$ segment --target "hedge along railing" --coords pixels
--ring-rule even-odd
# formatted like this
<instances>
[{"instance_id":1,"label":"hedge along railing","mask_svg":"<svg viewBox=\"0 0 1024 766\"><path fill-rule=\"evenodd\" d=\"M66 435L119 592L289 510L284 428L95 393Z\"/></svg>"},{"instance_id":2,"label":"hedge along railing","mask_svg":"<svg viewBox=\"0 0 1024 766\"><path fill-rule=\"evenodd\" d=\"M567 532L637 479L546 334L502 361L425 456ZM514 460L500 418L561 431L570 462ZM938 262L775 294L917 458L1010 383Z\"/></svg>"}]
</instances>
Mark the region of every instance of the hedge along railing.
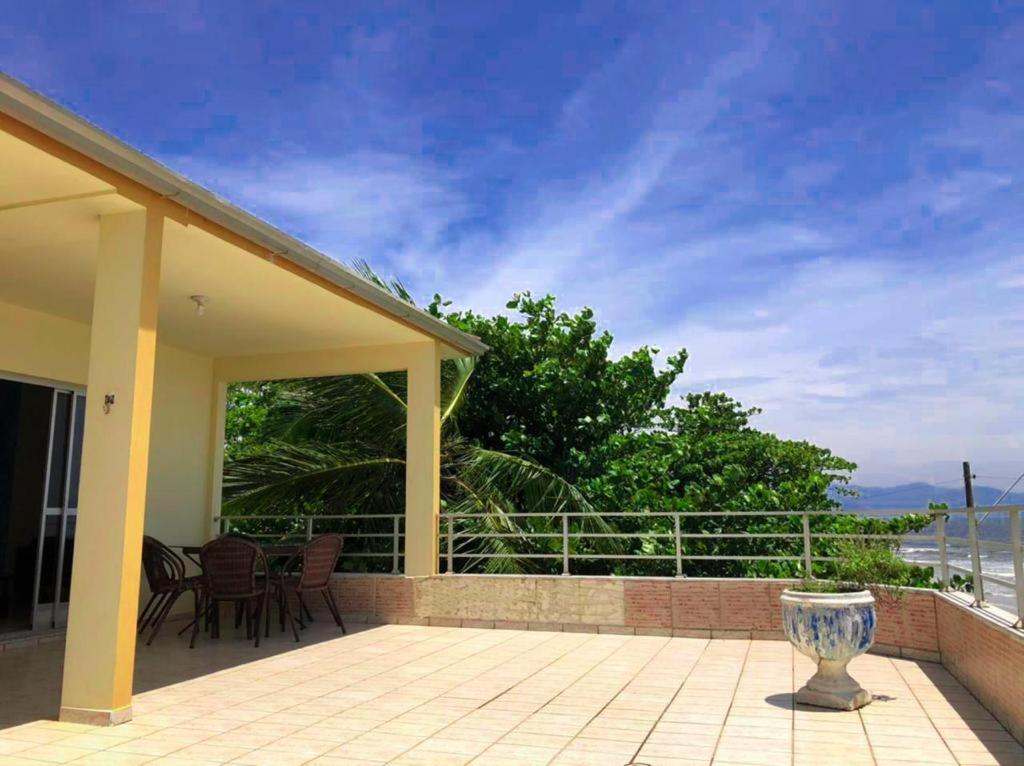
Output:
<instances>
[{"instance_id":1,"label":"hedge along railing","mask_svg":"<svg viewBox=\"0 0 1024 766\"><path fill-rule=\"evenodd\" d=\"M912 562L934 568L944 589L950 589L953 572L971 576L975 606L986 607L985 586L987 582L1010 589L1015 597L1016 628L1024 627L1024 548L1021 541L1021 515L1024 505L913 511L906 509L871 512L874 518L913 513L933 516L934 534L913 533L905 535L819 532L813 530L812 518L856 515L840 511L704 511L696 512L521 514L441 514L439 533L445 574L457 573L457 562L475 562L494 558L560 561L562 575L573 574L573 562L610 560L625 561L674 561L676 576L683 577L685 561L767 561L799 563L803 576L815 575L815 564L835 561L835 557L814 554L815 540L880 540L935 544L937 560ZM370 515L280 516L238 516L217 518L221 532L242 531L269 542L302 541L328 531L342 533L348 540L389 542L382 549L353 551L347 544L344 556L390 559L392 573L401 573L404 538L404 515L376 514ZM699 519L751 520L800 517L800 532L683 532L685 521ZM697 554L688 552L686 542L711 543L726 541L788 540L799 541L791 554ZM580 550L579 543L589 540L668 541L670 553L605 553ZM490 553L472 549L473 544L490 539L559 541L558 550ZM670 532L644 530L604 532L587 531L584 527L598 520L628 520L633 523L658 519L669 521ZM508 532L480 530L480 522L507 519L548 520L555 531L520 531ZM1007 515L1011 542L988 541L979 537L979 515ZM1013 580L983 572L982 551L1011 551ZM966 515L968 538L947 535L947 517ZM949 563L950 545L965 547L971 561L969 568ZM376 527L376 531L348 531L355 522ZM284 525L284 531L252 531L261 526Z\"/></svg>"}]
</instances>

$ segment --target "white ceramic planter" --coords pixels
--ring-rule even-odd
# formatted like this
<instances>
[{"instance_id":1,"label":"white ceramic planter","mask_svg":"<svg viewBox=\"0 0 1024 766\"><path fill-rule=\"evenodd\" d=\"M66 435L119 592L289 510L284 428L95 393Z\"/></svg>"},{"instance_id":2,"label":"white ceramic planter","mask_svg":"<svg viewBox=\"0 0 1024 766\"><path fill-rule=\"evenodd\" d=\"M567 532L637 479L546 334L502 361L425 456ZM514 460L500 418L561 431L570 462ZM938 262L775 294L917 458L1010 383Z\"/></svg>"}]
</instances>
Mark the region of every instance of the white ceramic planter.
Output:
<instances>
[{"instance_id":1,"label":"white ceramic planter","mask_svg":"<svg viewBox=\"0 0 1024 766\"><path fill-rule=\"evenodd\" d=\"M872 694L860 686L848 673L846 667L853 658L867 651L873 643L876 625L875 600L869 591L846 593L815 593L787 590L781 596L784 626L787 637L801 652L814 660L818 666L817 672L797 693L796 698L799 703L842 710L854 710L870 703Z\"/></svg>"}]
</instances>

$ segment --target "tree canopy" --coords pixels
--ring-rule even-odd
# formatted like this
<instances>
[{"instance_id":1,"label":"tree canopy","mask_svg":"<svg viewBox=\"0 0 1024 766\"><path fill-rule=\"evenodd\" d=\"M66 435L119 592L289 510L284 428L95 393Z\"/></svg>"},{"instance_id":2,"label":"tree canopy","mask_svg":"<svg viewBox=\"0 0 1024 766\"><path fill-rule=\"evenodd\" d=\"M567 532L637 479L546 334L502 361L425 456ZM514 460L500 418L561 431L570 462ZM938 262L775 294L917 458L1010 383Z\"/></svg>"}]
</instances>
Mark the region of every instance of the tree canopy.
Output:
<instances>
[{"instance_id":1,"label":"tree canopy","mask_svg":"<svg viewBox=\"0 0 1024 766\"><path fill-rule=\"evenodd\" d=\"M515 558L512 553L552 554L560 550L561 540L519 538L520 533L554 531L553 516L566 511L630 514L604 525L587 521L593 530L650 531L656 536L623 543L602 538L576 540L574 553L596 556L580 565L580 573L674 574L670 519L648 515L661 512L833 511L855 465L821 446L779 438L752 425L759 410L745 407L723 392L675 392L688 357L684 348L662 357L659 349L644 346L619 356L612 355L612 333L599 329L592 310L559 311L554 297L521 293L509 300L507 312L488 317L469 310L454 310L437 295L427 310L488 344L490 351L475 362L443 363L442 502L447 510L484 513L487 521L467 523L466 532L484 528L507 535L485 544L461 537L462 566L491 571L550 571L556 562ZM228 423L227 511L242 515L270 510L313 513L396 513L401 510L404 459L405 375L385 374L237 386L231 392ZM686 573L730 576L798 574L801 541L799 517L689 516L684 525L686 555L771 555L791 557L794 561L734 560L717 562L687 558ZM895 534L925 526L926 516L888 520L836 513L813 518L814 532ZM412 299L399 282L386 282L364 266L364 274L406 301ZM716 536L746 532L776 533L779 537L754 541ZM829 555L836 544L816 539L815 554ZM622 554L664 556L663 560L633 561Z\"/></svg>"}]
</instances>

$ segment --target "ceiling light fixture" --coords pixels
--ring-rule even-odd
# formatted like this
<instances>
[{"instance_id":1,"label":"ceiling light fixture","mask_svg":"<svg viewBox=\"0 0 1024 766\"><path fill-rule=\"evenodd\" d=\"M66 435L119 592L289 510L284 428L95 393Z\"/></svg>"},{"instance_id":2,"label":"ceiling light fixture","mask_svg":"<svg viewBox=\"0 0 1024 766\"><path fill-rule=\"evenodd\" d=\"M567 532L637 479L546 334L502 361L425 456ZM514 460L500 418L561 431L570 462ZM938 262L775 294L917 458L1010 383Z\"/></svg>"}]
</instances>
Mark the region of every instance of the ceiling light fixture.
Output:
<instances>
[{"instance_id":1,"label":"ceiling light fixture","mask_svg":"<svg viewBox=\"0 0 1024 766\"><path fill-rule=\"evenodd\" d=\"M197 294L198 295L191 295L190 298L195 304L196 312L197 316L201 317L205 314L206 306L208 300L206 296Z\"/></svg>"}]
</instances>

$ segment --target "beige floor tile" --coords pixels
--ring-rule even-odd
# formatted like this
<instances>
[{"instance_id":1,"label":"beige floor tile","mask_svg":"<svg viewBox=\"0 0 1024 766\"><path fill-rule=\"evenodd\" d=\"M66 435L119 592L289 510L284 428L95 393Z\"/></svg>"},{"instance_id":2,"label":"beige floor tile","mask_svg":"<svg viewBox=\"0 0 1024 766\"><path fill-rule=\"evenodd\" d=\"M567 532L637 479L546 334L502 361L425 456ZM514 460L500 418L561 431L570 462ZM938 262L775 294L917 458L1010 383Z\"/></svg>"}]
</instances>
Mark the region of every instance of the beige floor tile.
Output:
<instances>
[{"instance_id":1,"label":"beige floor tile","mask_svg":"<svg viewBox=\"0 0 1024 766\"><path fill-rule=\"evenodd\" d=\"M257 651L239 636L203 640L193 652L171 635L138 652L136 720L120 727L96 728L46 721L41 711L55 710L60 678L14 671L7 653L0 655L0 681L10 679L19 719L0 709L0 762L37 763L32 757L99 763L236 763L245 765L317 763L326 766L381 764L558 764L596 766L621 766L636 755L653 766L772 766L905 765L917 764L1024 765L1024 750L950 674L938 666L871 655L856 659L851 672L880 698L859 712L843 713L794 705L792 692L814 668L786 643L770 641L677 639L619 635L396 626L362 627L342 638L317 621L297 645L276 635ZM59 667L59 646L42 650L43 667Z\"/></svg>"}]
</instances>

